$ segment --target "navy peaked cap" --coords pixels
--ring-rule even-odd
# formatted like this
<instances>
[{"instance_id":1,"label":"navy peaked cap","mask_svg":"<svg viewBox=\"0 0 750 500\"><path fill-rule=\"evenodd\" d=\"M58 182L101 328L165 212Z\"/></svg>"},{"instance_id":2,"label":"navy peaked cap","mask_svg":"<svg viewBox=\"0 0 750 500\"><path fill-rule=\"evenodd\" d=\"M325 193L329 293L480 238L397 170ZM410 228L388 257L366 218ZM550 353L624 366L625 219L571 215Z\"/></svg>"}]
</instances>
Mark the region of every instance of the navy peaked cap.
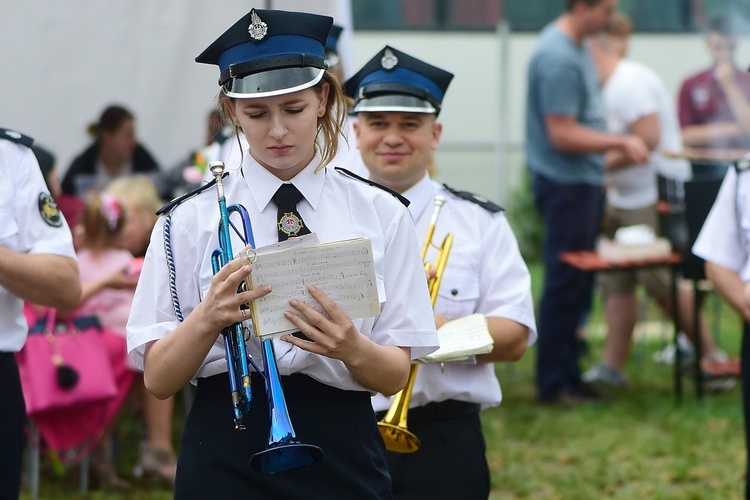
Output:
<instances>
[{"instance_id":1,"label":"navy peaked cap","mask_svg":"<svg viewBox=\"0 0 750 500\"><path fill-rule=\"evenodd\" d=\"M333 21L332 17L306 13L271 10L253 9L219 37L196 58L196 62L217 65L220 70L219 82L225 94L231 97L260 97L288 93L313 86L321 79L325 70L325 46Z\"/></svg>"},{"instance_id":2,"label":"navy peaked cap","mask_svg":"<svg viewBox=\"0 0 750 500\"><path fill-rule=\"evenodd\" d=\"M430 113L438 114L447 88L453 78L453 74L429 64L394 48L386 46L361 69L344 84L347 96L355 98L354 112L373 112L392 111Z\"/></svg>"}]
</instances>

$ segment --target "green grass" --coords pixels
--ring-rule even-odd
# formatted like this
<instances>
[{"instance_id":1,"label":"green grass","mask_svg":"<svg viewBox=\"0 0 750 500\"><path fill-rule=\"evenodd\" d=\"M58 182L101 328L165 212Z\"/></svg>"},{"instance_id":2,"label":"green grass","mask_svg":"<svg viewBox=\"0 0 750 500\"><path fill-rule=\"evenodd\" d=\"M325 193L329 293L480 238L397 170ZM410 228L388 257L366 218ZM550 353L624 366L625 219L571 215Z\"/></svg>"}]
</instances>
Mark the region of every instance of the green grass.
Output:
<instances>
[{"instance_id":1,"label":"green grass","mask_svg":"<svg viewBox=\"0 0 750 500\"><path fill-rule=\"evenodd\" d=\"M542 406L535 402L533 379L533 351L529 351L522 361L511 367L498 366L497 373L504 391L504 401L500 407L483 412L482 419L488 446L487 454L492 472L493 498L676 498L741 498L744 485L744 440L739 385L727 393L707 393L700 401L696 398L693 384L685 379L682 403L678 405L674 394L672 367L654 363L649 357L629 366L630 387L613 394L602 404L571 408ZM647 347L649 352L662 346L652 342ZM601 345L594 345L594 357Z\"/></svg>"},{"instance_id":2,"label":"green grass","mask_svg":"<svg viewBox=\"0 0 750 500\"><path fill-rule=\"evenodd\" d=\"M483 411L482 418L488 448L487 455L492 472L492 498L596 499L601 498L696 499L741 498L744 486L745 453L739 382L730 392L705 394L697 400L691 377L683 377L683 398L679 405L675 399L673 366L652 362L651 354L669 343L671 334L665 325L665 334L649 337L638 335L628 369L629 387L614 393L602 404L571 408L542 406L536 402L533 378L535 352L532 347L520 362L510 365L497 365L496 372L503 388L504 400L500 407ZM78 493L78 471L73 466L62 479L55 477L48 463L44 463L40 482L41 498L78 499L172 499L171 491L158 483L133 481L134 489L128 493L116 494L93 488L85 498ZM118 468L126 478L136 462L140 428L131 416L120 427ZM738 354L740 333L738 320L723 304L719 313L721 317L720 345L731 354ZM585 369L599 359L602 347L602 322L601 303L596 301L590 324L590 354L581 362ZM175 443L184 413L178 397ZM534 283L538 285L540 270L533 268ZM30 498L25 489L21 499Z\"/></svg>"},{"instance_id":3,"label":"green grass","mask_svg":"<svg viewBox=\"0 0 750 500\"><path fill-rule=\"evenodd\" d=\"M713 499L742 498L744 494L745 448L740 383L728 392L713 393L705 389L702 399L697 399L692 376L683 375L683 396L678 404L674 388L674 366L654 362L651 355L672 341L672 323L663 322L655 335L646 335L643 330L637 330L627 373L630 382L626 388L609 393L604 403L572 408L539 405L535 400L534 369L536 351L532 347L519 362L511 365L497 365L496 371L505 395L501 406L482 412L482 420L488 448L487 455L492 473L492 498L596 499L600 498ZM720 346L733 356L740 352L741 322L732 310L715 297L710 297L704 308L710 324L719 326L714 333ZM581 362L584 370L600 360L604 333L601 298L596 298L588 327L589 352ZM542 273L537 265L531 268L535 297L540 293ZM652 323L664 321L651 300L647 317Z\"/></svg>"}]
</instances>

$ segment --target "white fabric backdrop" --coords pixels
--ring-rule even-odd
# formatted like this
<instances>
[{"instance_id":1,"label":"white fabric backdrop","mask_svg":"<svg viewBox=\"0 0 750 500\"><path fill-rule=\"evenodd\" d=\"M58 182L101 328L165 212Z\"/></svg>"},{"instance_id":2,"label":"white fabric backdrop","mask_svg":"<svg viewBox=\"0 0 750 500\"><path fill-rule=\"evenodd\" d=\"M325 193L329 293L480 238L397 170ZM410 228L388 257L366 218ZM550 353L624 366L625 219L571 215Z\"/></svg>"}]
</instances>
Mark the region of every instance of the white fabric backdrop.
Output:
<instances>
[{"instance_id":1,"label":"white fabric backdrop","mask_svg":"<svg viewBox=\"0 0 750 500\"><path fill-rule=\"evenodd\" d=\"M91 142L86 130L109 104L121 104L135 113L138 139L151 151L164 168L169 168L203 143L207 113L212 109L218 89L218 68L195 63L193 58L252 7L310 11L332 15L337 23L346 27L340 43L345 61L350 60L351 11L347 0L250 0L223 0L210 2L197 0L130 0L126 2L105 2L98 0L36 0L5 5L5 15L0 16L0 127L16 129L32 137L56 154L58 171L63 175L72 159Z\"/></svg>"}]
</instances>

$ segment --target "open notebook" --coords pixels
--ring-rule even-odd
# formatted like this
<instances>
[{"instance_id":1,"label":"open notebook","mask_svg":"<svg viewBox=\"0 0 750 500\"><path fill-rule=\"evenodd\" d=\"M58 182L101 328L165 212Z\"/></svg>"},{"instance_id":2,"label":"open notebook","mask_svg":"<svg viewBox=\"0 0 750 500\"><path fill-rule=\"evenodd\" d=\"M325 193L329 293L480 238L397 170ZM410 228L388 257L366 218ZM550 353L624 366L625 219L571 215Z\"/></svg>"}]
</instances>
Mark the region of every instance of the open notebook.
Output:
<instances>
[{"instance_id":1,"label":"open notebook","mask_svg":"<svg viewBox=\"0 0 750 500\"><path fill-rule=\"evenodd\" d=\"M473 356L492 352L493 340L488 329L486 319L483 314L473 314L468 316L446 322L438 330L440 348L429 355L418 359L417 362L426 363L433 363L463 361L471 360Z\"/></svg>"}]
</instances>

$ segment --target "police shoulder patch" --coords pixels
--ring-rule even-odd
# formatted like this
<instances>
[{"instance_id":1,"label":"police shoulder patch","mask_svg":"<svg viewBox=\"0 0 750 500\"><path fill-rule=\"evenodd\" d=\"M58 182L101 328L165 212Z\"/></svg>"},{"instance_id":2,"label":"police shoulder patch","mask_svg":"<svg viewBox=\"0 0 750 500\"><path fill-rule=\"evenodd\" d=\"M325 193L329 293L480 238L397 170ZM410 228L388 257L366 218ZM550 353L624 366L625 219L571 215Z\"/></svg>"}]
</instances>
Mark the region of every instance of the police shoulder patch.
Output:
<instances>
[{"instance_id":1,"label":"police shoulder patch","mask_svg":"<svg viewBox=\"0 0 750 500\"><path fill-rule=\"evenodd\" d=\"M465 191L460 191L443 184L443 187L456 197L472 202L493 213L504 211L504 208L478 195Z\"/></svg>"},{"instance_id":2,"label":"police shoulder patch","mask_svg":"<svg viewBox=\"0 0 750 500\"><path fill-rule=\"evenodd\" d=\"M43 220L49 225L53 227L62 227L62 219L60 210L50 194L45 192L40 192L38 199L38 204L39 212Z\"/></svg>"},{"instance_id":3,"label":"police shoulder patch","mask_svg":"<svg viewBox=\"0 0 750 500\"><path fill-rule=\"evenodd\" d=\"M14 130L8 129L0 128L0 137L7 140L30 147L33 145L34 139L28 136L22 134Z\"/></svg>"}]
</instances>

